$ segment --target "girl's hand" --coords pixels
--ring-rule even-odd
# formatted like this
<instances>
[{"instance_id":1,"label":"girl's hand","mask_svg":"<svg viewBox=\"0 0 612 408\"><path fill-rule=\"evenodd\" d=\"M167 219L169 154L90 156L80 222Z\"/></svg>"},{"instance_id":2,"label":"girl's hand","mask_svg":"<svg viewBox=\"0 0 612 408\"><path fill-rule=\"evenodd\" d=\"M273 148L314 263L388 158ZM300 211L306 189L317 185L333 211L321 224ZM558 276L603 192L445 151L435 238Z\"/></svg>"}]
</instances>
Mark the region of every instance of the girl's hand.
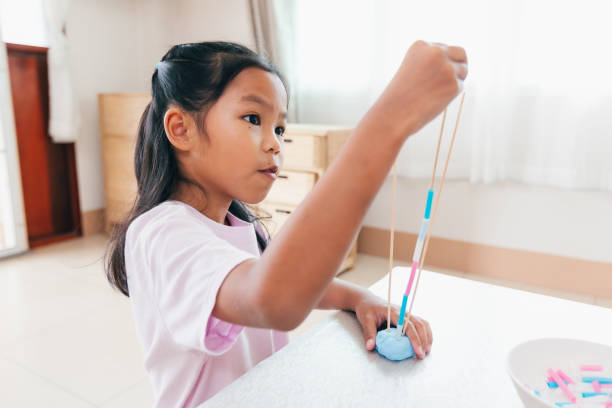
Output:
<instances>
[{"instance_id":1,"label":"girl's hand","mask_svg":"<svg viewBox=\"0 0 612 408\"><path fill-rule=\"evenodd\" d=\"M409 49L395 75L376 103L382 112L383 119L392 123L396 123L400 126L406 137L416 132L433 119L455 98L462 89L463 81L468 74L467 56L464 48L437 43L430 43L423 41L416 41Z\"/></svg>"},{"instance_id":2,"label":"girl's hand","mask_svg":"<svg viewBox=\"0 0 612 408\"><path fill-rule=\"evenodd\" d=\"M379 328L386 328L387 314L387 305L386 301L370 293L361 297L355 308L356 317L361 325L366 341L366 350L374 350L376 336ZM423 319L414 315L410 317L406 333L410 340L416 355L419 359L423 359L425 355L430 353L433 338L431 329L429 323ZM399 317L400 308L397 305L391 304L391 319L393 325L397 325Z\"/></svg>"}]
</instances>

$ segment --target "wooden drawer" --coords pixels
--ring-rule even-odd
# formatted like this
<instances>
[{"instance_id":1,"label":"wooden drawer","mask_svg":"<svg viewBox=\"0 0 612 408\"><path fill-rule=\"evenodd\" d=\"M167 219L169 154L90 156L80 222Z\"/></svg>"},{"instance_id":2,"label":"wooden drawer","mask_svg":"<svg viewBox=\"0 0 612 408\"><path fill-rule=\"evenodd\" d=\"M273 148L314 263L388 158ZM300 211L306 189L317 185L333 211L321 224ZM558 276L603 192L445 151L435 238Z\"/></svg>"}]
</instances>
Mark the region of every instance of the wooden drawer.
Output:
<instances>
[{"instance_id":1,"label":"wooden drawer","mask_svg":"<svg viewBox=\"0 0 612 408\"><path fill-rule=\"evenodd\" d=\"M283 225L297 207L289 205L277 204L266 202L265 201L255 206L251 207L251 208L256 216L261 217L261 221L264 225L272 238L278 233ZM357 239L356 237L347 256L342 263L337 273L340 273L353 268L354 266L357 254Z\"/></svg>"},{"instance_id":2,"label":"wooden drawer","mask_svg":"<svg viewBox=\"0 0 612 408\"><path fill-rule=\"evenodd\" d=\"M259 204L255 210L255 214L260 217L262 217L261 221L266 227L272 237L276 234L295 209L296 207L289 205L277 204L264 202L264 203Z\"/></svg>"},{"instance_id":3,"label":"wooden drawer","mask_svg":"<svg viewBox=\"0 0 612 408\"><path fill-rule=\"evenodd\" d=\"M326 141L323 137L311 135L294 134L287 132L284 139L284 161L285 167L298 170L321 170L326 167L327 161Z\"/></svg>"},{"instance_id":4,"label":"wooden drawer","mask_svg":"<svg viewBox=\"0 0 612 408\"><path fill-rule=\"evenodd\" d=\"M278 176L266 198L266 201L271 202L293 205L298 205L313 187L317 177L316 173L287 171L281 171Z\"/></svg>"}]
</instances>

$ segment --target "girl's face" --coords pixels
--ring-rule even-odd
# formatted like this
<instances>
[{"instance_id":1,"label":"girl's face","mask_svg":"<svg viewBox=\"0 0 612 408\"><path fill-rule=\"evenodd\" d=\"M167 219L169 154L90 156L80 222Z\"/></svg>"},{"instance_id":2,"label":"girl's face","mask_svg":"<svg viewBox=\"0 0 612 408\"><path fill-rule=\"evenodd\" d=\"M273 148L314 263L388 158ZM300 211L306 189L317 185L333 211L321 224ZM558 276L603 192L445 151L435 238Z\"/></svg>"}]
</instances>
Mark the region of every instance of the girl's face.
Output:
<instances>
[{"instance_id":1,"label":"girl's face","mask_svg":"<svg viewBox=\"0 0 612 408\"><path fill-rule=\"evenodd\" d=\"M251 67L243 70L230 82L218 100L210 108L204 119L205 132L201 132L193 146L179 160L184 175L199 183L204 187L208 204L223 206L228 206L232 199L237 199L247 203L257 203L264 199L271 187L283 162L283 134L286 127L287 96L285 88L278 76L258 68Z\"/></svg>"}]
</instances>

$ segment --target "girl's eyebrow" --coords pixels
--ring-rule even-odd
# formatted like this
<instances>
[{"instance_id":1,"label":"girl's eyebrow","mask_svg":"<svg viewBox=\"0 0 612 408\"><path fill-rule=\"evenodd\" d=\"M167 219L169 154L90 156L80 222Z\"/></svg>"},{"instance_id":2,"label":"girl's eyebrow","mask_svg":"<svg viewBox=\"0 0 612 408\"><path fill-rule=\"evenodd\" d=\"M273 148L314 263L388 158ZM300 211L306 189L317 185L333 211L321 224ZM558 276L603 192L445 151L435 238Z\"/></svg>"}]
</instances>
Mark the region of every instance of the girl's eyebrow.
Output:
<instances>
[{"instance_id":1,"label":"girl's eyebrow","mask_svg":"<svg viewBox=\"0 0 612 408\"><path fill-rule=\"evenodd\" d=\"M273 110L273 105L261 97L257 95L253 94L249 94L247 95L242 96L241 101L245 101L257 103L261 105L270 110ZM283 119L286 119L287 115L287 111L283 111L280 115Z\"/></svg>"}]
</instances>

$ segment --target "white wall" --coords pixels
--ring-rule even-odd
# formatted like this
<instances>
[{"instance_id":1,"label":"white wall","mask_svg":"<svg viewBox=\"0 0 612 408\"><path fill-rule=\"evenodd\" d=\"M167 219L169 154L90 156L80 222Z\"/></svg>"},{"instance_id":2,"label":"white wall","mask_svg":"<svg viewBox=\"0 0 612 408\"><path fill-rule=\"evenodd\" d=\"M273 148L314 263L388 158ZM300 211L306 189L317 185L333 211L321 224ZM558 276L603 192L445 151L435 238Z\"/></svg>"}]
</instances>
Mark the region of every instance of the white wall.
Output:
<instances>
[{"instance_id":1,"label":"white wall","mask_svg":"<svg viewBox=\"0 0 612 408\"><path fill-rule=\"evenodd\" d=\"M68 16L67 29L70 45L72 74L82 117L82 123L78 139L75 146L81 212L104 207L103 181L98 120L97 93L109 92L132 92L145 91L137 76L138 52L133 52L136 47L133 29L138 27L137 22L134 1L109 0L103 1L82 0L71 2L71 8Z\"/></svg>"},{"instance_id":2,"label":"white wall","mask_svg":"<svg viewBox=\"0 0 612 408\"><path fill-rule=\"evenodd\" d=\"M251 47L254 43L251 32L247 1L240 0L225 0L221 2L213 0L80 0L72 2L67 25L70 41L73 75L82 113L82 127L76 146L76 155L81 211L88 211L104 207L104 198L98 117L97 93L116 92L150 92L150 80L155 64L172 45L184 42L214 40L225 40L239 42Z\"/></svg>"},{"instance_id":3,"label":"white wall","mask_svg":"<svg viewBox=\"0 0 612 408\"><path fill-rule=\"evenodd\" d=\"M580 191L530 186L510 182L487 185L456 181L449 181L444 186L432 234L444 238L507 248L526 250L589 260L612 263L612 193L589 191ZM417 234L424 211L429 180L409 180L398 176L396 207L396 230ZM364 219L364 225L389 230L391 205L391 180L389 176Z\"/></svg>"}]
</instances>

